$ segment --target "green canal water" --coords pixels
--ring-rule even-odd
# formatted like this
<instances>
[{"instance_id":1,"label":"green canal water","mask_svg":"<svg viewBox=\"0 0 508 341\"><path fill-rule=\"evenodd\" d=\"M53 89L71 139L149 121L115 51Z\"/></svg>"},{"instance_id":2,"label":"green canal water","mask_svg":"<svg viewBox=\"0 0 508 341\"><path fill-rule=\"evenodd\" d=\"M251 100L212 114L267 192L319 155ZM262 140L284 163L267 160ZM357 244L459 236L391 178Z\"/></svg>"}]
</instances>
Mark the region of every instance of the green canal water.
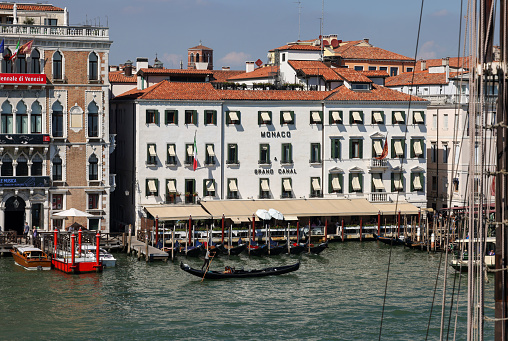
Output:
<instances>
[{"instance_id":1,"label":"green canal water","mask_svg":"<svg viewBox=\"0 0 508 341\"><path fill-rule=\"evenodd\" d=\"M27 271L15 265L11 257L0 257L0 339L5 340L126 340L180 339L189 340L213 339L236 340L378 340L390 247L376 242L349 242L333 244L320 255L281 256L258 258L245 256L215 258L210 265L214 269L223 269L225 265L249 268L257 268L301 261L300 271L282 276L239 280L205 281L179 270L180 259L194 267L201 267L202 260L181 258L173 262L146 263L122 253L115 254L118 260L116 268L107 270L100 274L67 275L57 271ZM425 340L440 254L431 254L397 247L393 249L381 340ZM440 275L428 340L439 340L443 275ZM461 281L460 305L456 340L465 340L466 320L465 297L467 278L463 275ZM493 276L486 287L486 305L493 306ZM485 322L485 340L493 340L493 324ZM451 293L455 272L449 267L448 293ZM449 339L453 341L454 314ZM486 308L486 314L492 317L494 312Z\"/></svg>"}]
</instances>

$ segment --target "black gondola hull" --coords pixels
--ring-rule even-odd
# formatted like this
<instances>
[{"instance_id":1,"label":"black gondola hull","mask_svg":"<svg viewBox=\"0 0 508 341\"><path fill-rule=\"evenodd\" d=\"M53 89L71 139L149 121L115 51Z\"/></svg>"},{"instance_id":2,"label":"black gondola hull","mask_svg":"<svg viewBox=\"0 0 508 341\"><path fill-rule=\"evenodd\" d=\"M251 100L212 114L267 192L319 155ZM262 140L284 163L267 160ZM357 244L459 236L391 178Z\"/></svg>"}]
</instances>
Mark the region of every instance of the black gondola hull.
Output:
<instances>
[{"instance_id":1,"label":"black gondola hull","mask_svg":"<svg viewBox=\"0 0 508 341\"><path fill-rule=\"evenodd\" d=\"M209 270L205 275L204 271L192 268L189 265L181 263L181 269L193 275L201 278L210 279L244 278L262 277L280 275L292 272L298 270L300 265L300 262L291 265L276 267L272 267L256 270L257 269L249 270L235 270L229 273Z\"/></svg>"},{"instance_id":2,"label":"black gondola hull","mask_svg":"<svg viewBox=\"0 0 508 341\"><path fill-rule=\"evenodd\" d=\"M237 255L244 251L246 249L247 245L248 244L240 244L240 245L233 247L231 247L228 251L228 248L222 245L219 245L218 247L222 254L227 255Z\"/></svg>"}]
</instances>

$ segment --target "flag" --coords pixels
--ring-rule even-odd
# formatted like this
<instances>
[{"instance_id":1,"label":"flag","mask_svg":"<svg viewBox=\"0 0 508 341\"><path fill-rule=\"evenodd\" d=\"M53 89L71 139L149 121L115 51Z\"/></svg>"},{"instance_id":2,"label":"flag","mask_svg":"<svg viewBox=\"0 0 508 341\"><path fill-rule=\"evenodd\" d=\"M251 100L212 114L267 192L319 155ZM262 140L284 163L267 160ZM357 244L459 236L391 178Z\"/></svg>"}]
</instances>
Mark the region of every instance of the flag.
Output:
<instances>
[{"instance_id":1,"label":"flag","mask_svg":"<svg viewBox=\"0 0 508 341\"><path fill-rule=\"evenodd\" d=\"M17 46L14 52L10 57L9 60L11 60L16 59L18 51L19 51L20 45L20 41L18 40Z\"/></svg>"},{"instance_id":2,"label":"flag","mask_svg":"<svg viewBox=\"0 0 508 341\"><path fill-rule=\"evenodd\" d=\"M495 183L496 177L494 176L492 180L491 189L491 196L495 197L495 192L496 188L495 187Z\"/></svg>"},{"instance_id":3,"label":"flag","mask_svg":"<svg viewBox=\"0 0 508 341\"><path fill-rule=\"evenodd\" d=\"M0 44L0 53L2 53L3 55L4 51L4 39L2 39L2 42Z\"/></svg>"},{"instance_id":4,"label":"flag","mask_svg":"<svg viewBox=\"0 0 508 341\"><path fill-rule=\"evenodd\" d=\"M374 158L380 160L385 159L388 154L388 148L387 139L386 137L384 147L382 152L380 156Z\"/></svg>"},{"instance_id":5,"label":"flag","mask_svg":"<svg viewBox=\"0 0 508 341\"><path fill-rule=\"evenodd\" d=\"M31 40L20 47L18 53L19 55L23 54L29 54L31 52L33 40Z\"/></svg>"},{"instance_id":6,"label":"flag","mask_svg":"<svg viewBox=\"0 0 508 341\"><path fill-rule=\"evenodd\" d=\"M196 170L198 165L197 162L197 149L196 136L196 132L194 137L193 154L193 168L194 172Z\"/></svg>"}]
</instances>

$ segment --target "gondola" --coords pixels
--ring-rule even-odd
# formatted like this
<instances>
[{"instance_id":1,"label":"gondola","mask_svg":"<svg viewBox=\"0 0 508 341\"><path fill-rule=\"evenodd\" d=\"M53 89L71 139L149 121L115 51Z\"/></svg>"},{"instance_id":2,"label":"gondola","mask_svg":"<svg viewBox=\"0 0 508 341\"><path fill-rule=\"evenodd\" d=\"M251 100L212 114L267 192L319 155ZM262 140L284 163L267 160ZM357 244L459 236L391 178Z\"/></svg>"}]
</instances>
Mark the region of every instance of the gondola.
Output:
<instances>
[{"instance_id":1,"label":"gondola","mask_svg":"<svg viewBox=\"0 0 508 341\"><path fill-rule=\"evenodd\" d=\"M276 243L273 244L269 246L271 247L268 249L267 250L267 254L272 255L279 255L284 253L287 252L287 246L286 244L282 245L280 245Z\"/></svg>"},{"instance_id":2,"label":"gondola","mask_svg":"<svg viewBox=\"0 0 508 341\"><path fill-rule=\"evenodd\" d=\"M219 244L218 247L221 253L225 255L237 255L239 254L246 249L247 245L248 244L241 244L237 246L231 246L230 249L227 245Z\"/></svg>"},{"instance_id":3,"label":"gondola","mask_svg":"<svg viewBox=\"0 0 508 341\"><path fill-rule=\"evenodd\" d=\"M264 245L257 245L257 243L253 243L246 248L248 249L246 249L249 254L249 255L256 256L262 256L266 254L267 254L268 249L266 244Z\"/></svg>"},{"instance_id":4,"label":"gondola","mask_svg":"<svg viewBox=\"0 0 508 341\"><path fill-rule=\"evenodd\" d=\"M306 250L305 246L304 244L296 243L292 243L290 246L290 254L300 254ZM286 246L286 253L287 251L287 244Z\"/></svg>"},{"instance_id":5,"label":"gondola","mask_svg":"<svg viewBox=\"0 0 508 341\"><path fill-rule=\"evenodd\" d=\"M200 256L202 252L201 245L197 246L181 246L178 250L180 255L184 255L190 257L198 257Z\"/></svg>"},{"instance_id":6,"label":"gondola","mask_svg":"<svg viewBox=\"0 0 508 341\"><path fill-rule=\"evenodd\" d=\"M328 248L328 242L323 242L316 246L315 246L312 244L310 244L310 248L308 244L306 244L304 250L306 250L312 254L318 254L320 253L327 248Z\"/></svg>"},{"instance_id":7,"label":"gondola","mask_svg":"<svg viewBox=\"0 0 508 341\"><path fill-rule=\"evenodd\" d=\"M258 270L254 269L250 270L238 269L238 270L230 267L226 267L224 271L214 271L210 270L205 273L204 271L192 268L188 265L181 262L181 269L191 274L201 278L212 279L239 278L263 277L268 276L279 275L289 273L298 270L300 265L300 262L291 265L276 267L270 267Z\"/></svg>"},{"instance_id":8,"label":"gondola","mask_svg":"<svg viewBox=\"0 0 508 341\"><path fill-rule=\"evenodd\" d=\"M374 233L374 238L388 245L392 245L396 246L401 245L399 246L405 245L403 240L399 238L393 237L388 237L380 236Z\"/></svg>"}]
</instances>

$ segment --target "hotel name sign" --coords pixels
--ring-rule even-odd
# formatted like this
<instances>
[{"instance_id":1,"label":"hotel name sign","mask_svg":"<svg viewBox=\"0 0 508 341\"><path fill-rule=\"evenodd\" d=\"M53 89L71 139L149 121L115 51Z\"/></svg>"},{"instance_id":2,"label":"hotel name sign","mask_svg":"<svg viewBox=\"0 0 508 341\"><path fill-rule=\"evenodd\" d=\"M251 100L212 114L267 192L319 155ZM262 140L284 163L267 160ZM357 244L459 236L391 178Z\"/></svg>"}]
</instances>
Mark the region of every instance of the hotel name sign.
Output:
<instances>
[{"instance_id":1,"label":"hotel name sign","mask_svg":"<svg viewBox=\"0 0 508 341\"><path fill-rule=\"evenodd\" d=\"M272 169L255 169L254 171L255 175L274 175L275 173L276 172ZM282 175L289 174L297 174L297 171L294 169L279 169L278 168L277 173Z\"/></svg>"},{"instance_id":2,"label":"hotel name sign","mask_svg":"<svg viewBox=\"0 0 508 341\"><path fill-rule=\"evenodd\" d=\"M5 73L0 73L0 84L15 84L38 85L44 85L48 82L45 74L27 74Z\"/></svg>"},{"instance_id":3,"label":"hotel name sign","mask_svg":"<svg viewBox=\"0 0 508 341\"><path fill-rule=\"evenodd\" d=\"M291 138L291 133L290 131L284 132L274 131L270 131L264 132L264 131L259 134L261 134L261 138Z\"/></svg>"}]
</instances>

